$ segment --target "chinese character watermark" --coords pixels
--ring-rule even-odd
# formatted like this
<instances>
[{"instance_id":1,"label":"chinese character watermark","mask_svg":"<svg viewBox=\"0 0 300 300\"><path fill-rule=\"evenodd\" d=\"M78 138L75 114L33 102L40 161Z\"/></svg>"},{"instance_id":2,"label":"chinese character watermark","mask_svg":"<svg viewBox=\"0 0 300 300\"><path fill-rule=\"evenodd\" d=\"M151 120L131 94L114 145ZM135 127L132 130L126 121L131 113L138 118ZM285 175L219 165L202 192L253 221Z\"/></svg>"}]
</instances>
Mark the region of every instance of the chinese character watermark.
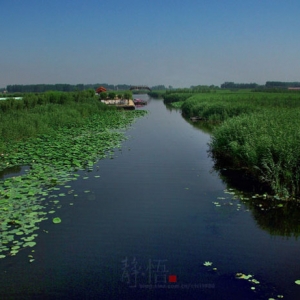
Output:
<instances>
[{"instance_id":1,"label":"chinese character watermark","mask_svg":"<svg viewBox=\"0 0 300 300\"><path fill-rule=\"evenodd\" d=\"M131 288L156 289L160 289L164 288L171 289L192 289L215 288L215 284L209 283L178 283L177 275L170 273L167 267L167 259L149 259L147 263L143 265L139 263L135 256L131 259L126 257L121 261L122 265L122 272L121 281L126 284Z\"/></svg>"}]
</instances>

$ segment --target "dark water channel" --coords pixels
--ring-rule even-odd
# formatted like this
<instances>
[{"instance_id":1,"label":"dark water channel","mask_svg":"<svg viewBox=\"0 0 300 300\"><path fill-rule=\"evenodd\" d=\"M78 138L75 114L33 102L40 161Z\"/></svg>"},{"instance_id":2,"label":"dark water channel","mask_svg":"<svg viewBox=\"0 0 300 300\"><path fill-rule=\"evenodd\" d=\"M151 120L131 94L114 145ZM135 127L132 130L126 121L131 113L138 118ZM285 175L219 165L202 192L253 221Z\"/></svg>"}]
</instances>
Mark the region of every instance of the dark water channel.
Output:
<instances>
[{"instance_id":1,"label":"dark water channel","mask_svg":"<svg viewBox=\"0 0 300 300\"><path fill-rule=\"evenodd\" d=\"M15 256L0 260L0 299L267 299L271 298L298 299L300 295L300 288L294 281L300 278L300 243L297 239L297 230L281 224L290 221L287 217L290 207L278 208L279 213L269 213L263 202L243 204L232 192L218 173L213 171L213 163L207 152L210 135L187 122L178 111L166 108L162 101L143 97L150 101L145 108L150 112L147 116L137 120L127 132L129 139L123 143L122 150L116 150L114 158L101 160L94 167L93 171L86 174L89 178L75 181L70 184L79 196L68 195L64 198L59 215L62 220L62 224L53 224L50 220L42 223L34 253L35 262L29 263L27 258L31 250L26 249ZM236 273L251 274L258 283L236 278ZM292 209L296 225L300 221L299 210L297 206ZM213 264L204 266L205 261Z\"/></svg>"}]
</instances>

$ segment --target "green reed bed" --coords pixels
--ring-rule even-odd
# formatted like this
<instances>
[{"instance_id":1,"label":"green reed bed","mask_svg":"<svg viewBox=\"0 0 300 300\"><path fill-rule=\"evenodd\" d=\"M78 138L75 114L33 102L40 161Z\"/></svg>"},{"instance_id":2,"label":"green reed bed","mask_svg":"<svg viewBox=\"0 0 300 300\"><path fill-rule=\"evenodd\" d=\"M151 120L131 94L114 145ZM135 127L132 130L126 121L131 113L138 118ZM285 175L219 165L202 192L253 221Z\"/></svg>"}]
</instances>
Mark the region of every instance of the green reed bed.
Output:
<instances>
[{"instance_id":1,"label":"green reed bed","mask_svg":"<svg viewBox=\"0 0 300 300\"><path fill-rule=\"evenodd\" d=\"M270 110L264 109L262 112L238 116L227 120L220 126L215 128L210 146L210 149L215 158L222 159L230 162L232 166L245 168L262 181L268 183L276 195L282 198L299 197L300 191L300 109L275 108Z\"/></svg>"},{"instance_id":2,"label":"green reed bed","mask_svg":"<svg viewBox=\"0 0 300 300\"><path fill-rule=\"evenodd\" d=\"M183 103L181 108L184 115L189 116L200 116L204 119L208 121L223 121L228 118L239 115L245 113L250 113L258 110L258 108L248 103L233 101L230 102L226 100L218 99L213 99L211 98L200 101L197 98L197 96L190 98Z\"/></svg>"},{"instance_id":3,"label":"green reed bed","mask_svg":"<svg viewBox=\"0 0 300 300\"><path fill-rule=\"evenodd\" d=\"M182 105L183 105L184 101L180 101L176 102L173 102L168 105L172 106L173 108L180 109L181 109Z\"/></svg>"},{"instance_id":4,"label":"green reed bed","mask_svg":"<svg viewBox=\"0 0 300 300\"><path fill-rule=\"evenodd\" d=\"M243 169L262 182L267 183L271 188L276 196L282 199L300 198L300 97L299 93L238 93L218 93L213 94L197 94L186 99L181 106L183 114L187 116L201 116L204 120L219 124L214 128L210 148L210 153L220 163Z\"/></svg>"},{"instance_id":5,"label":"green reed bed","mask_svg":"<svg viewBox=\"0 0 300 300\"><path fill-rule=\"evenodd\" d=\"M167 93L163 95L164 103L168 104L171 103L175 102L184 101L194 95L193 93Z\"/></svg>"},{"instance_id":6,"label":"green reed bed","mask_svg":"<svg viewBox=\"0 0 300 300\"><path fill-rule=\"evenodd\" d=\"M150 97L158 99L162 99L164 95L166 92L165 90L160 90L156 91L154 89L154 91L152 90L151 92L147 92L147 93Z\"/></svg>"},{"instance_id":7,"label":"green reed bed","mask_svg":"<svg viewBox=\"0 0 300 300\"><path fill-rule=\"evenodd\" d=\"M187 116L200 116L207 120L222 121L228 118L245 113L246 114L252 113L258 111L263 108L275 108L273 107L281 108L295 108L300 106L300 94L293 94L259 93L244 92L226 93L219 92L214 94L197 94L185 100L181 107L183 113Z\"/></svg>"},{"instance_id":8,"label":"green reed bed","mask_svg":"<svg viewBox=\"0 0 300 300\"><path fill-rule=\"evenodd\" d=\"M53 103L44 99L49 95L42 95L38 97L33 95L28 97L31 101L16 100L2 101L6 103L0 103L0 152L5 152L9 143L36 136L45 133L49 134L54 132L56 128L64 126L79 126L85 122L85 118L99 111L113 110L114 108L109 107L102 103L97 99L93 97L89 97L83 98L79 101L72 99L69 101L58 103L52 99ZM39 100L43 100L43 102L39 104Z\"/></svg>"},{"instance_id":9,"label":"green reed bed","mask_svg":"<svg viewBox=\"0 0 300 300\"><path fill-rule=\"evenodd\" d=\"M123 132L136 118L144 115L146 111L125 111L113 109L109 109L101 103L90 100L88 101L71 102L67 104L56 104L36 105L32 108L20 111L10 110L0 115L3 122L1 129L5 135L2 139L2 149L0 157L0 170L17 166L28 166L28 171L21 175L17 175L0 181L0 258L15 255L21 250L36 245L37 231L40 227L40 223L45 220L50 219L56 224L61 222L59 210L62 205L64 197L68 194L73 194L75 203L77 194L68 183L79 178L78 170L92 170L96 161L107 156L111 156L114 148L120 148L125 136ZM34 261L33 254L29 254L29 263ZM16 132L22 129L23 125L25 129L20 133Z\"/></svg>"}]
</instances>

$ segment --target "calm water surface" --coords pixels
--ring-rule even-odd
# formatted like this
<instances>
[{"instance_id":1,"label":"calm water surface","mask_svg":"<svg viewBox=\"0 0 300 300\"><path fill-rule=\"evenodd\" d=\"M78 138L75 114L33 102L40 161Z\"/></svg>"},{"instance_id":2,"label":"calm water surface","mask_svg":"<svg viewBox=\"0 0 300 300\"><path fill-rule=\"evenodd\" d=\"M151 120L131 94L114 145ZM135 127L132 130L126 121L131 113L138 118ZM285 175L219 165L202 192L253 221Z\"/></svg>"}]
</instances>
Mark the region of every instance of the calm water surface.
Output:
<instances>
[{"instance_id":1,"label":"calm water surface","mask_svg":"<svg viewBox=\"0 0 300 300\"><path fill-rule=\"evenodd\" d=\"M90 177L70 183L78 196L69 195L64 198L59 214L63 223L55 225L50 221L42 222L34 253L35 261L30 264L27 257L32 249L26 249L15 256L0 260L0 287L1 299L270 299L283 295L285 299L299 299L300 287L293 282L300 278L300 242L293 236L298 234L291 228L282 227L283 207L276 215L258 205L246 205L224 191L229 188L213 169L213 163L207 152L210 135L187 122L178 111L167 109L162 101L143 97L150 101L145 108L149 111L148 115L138 120L126 133L129 139L124 142L121 150L116 150L113 159L105 159L98 162L92 171L82 175ZM244 279L235 279L238 272L249 275L261 283L256 284ZM296 220L300 220L298 206L293 208ZM203 266L206 261L212 262L212 266ZM285 215L284 222L289 222Z\"/></svg>"}]
</instances>

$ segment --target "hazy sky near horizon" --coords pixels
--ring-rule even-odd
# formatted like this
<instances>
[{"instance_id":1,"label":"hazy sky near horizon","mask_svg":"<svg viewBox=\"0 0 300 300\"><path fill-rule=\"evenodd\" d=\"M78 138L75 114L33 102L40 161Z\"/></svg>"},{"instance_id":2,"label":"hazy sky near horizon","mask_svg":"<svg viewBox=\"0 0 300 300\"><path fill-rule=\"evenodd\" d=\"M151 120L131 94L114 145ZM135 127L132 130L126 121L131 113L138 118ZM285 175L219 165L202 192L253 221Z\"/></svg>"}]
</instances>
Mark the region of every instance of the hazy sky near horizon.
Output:
<instances>
[{"instance_id":1,"label":"hazy sky near horizon","mask_svg":"<svg viewBox=\"0 0 300 300\"><path fill-rule=\"evenodd\" d=\"M171 85L175 87L187 87L200 84L219 85L226 81L233 81L238 83L255 82L263 85L266 81L300 81L300 0L128 0L0 0L1 15L0 20L1 44L0 67L0 88L13 84L67 83L72 84L85 83L132 84L153 86L158 84Z\"/></svg>"}]
</instances>

